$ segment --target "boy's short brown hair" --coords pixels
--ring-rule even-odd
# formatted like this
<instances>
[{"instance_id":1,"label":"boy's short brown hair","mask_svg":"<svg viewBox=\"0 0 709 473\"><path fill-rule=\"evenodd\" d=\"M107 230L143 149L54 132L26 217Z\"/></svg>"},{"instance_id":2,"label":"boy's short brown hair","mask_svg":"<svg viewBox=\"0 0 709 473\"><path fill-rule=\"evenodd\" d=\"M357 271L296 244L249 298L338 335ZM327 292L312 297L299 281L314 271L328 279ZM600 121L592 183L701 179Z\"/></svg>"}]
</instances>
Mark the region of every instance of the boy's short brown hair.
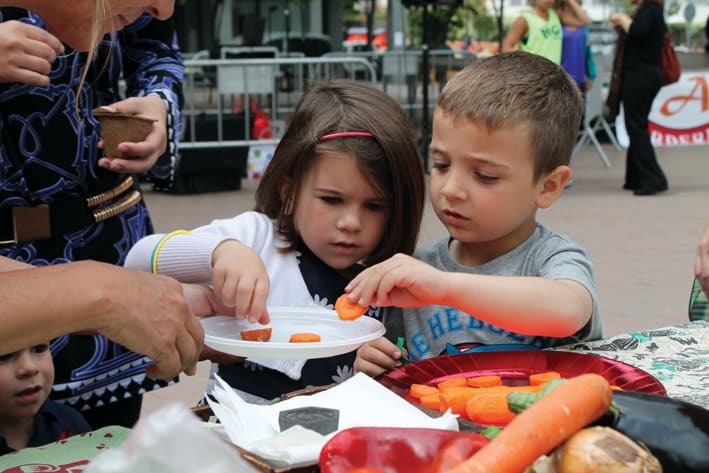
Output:
<instances>
[{"instance_id":1,"label":"boy's short brown hair","mask_svg":"<svg viewBox=\"0 0 709 473\"><path fill-rule=\"evenodd\" d=\"M476 61L457 73L445 86L437 102L437 107L454 119L462 118L483 123L490 130L515 125L527 128L534 161L534 177L535 181L561 165L568 165L578 133L584 110L583 98L577 85L561 67L540 56L516 50Z\"/></svg>"}]
</instances>

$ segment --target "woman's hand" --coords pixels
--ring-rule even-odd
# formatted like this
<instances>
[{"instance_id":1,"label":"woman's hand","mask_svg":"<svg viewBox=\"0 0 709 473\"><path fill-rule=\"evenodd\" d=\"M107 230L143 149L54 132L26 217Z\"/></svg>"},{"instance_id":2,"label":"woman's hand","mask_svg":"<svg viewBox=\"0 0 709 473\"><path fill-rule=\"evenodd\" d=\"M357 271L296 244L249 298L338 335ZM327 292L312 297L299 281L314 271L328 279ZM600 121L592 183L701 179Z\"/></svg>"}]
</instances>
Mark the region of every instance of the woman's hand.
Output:
<instances>
[{"instance_id":1,"label":"woman's hand","mask_svg":"<svg viewBox=\"0 0 709 473\"><path fill-rule=\"evenodd\" d=\"M15 82L41 87L46 87L49 83L49 75L52 64L56 59L57 55L64 52L64 46L56 37L41 28L14 20L0 23L0 82L8 83Z\"/></svg>"},{"instance_id":2,"label":"woman's hand","mask_svg":"<svg viewBox=\"0 0 709 473\"><path fill-rule=\"evenodd\" d=\"M99 160L99 166L121 173L136 173L147 172L167 149L168 136L167 125L167 108L161 97L154 95L148 95L143 97L132 97L108 106L109 110L156 120L150 133L143 142L124 142L119 144L118 149L127 158L107 157ZM103 141L98 146L103 147Z\"/></svg>"},{"instance_id":3,"label":"woman's hand","mask_svg":"<svg viewBox=\"0 0 709 473\"><path fill-rule=\"evenodd\" d=\"M629 15L623 13L617 12L619 13L614 13L610 15L609 20L611 24L612 24L614 28L619 28L628 33L632 20Z\"/></svg>"}]
</instances>

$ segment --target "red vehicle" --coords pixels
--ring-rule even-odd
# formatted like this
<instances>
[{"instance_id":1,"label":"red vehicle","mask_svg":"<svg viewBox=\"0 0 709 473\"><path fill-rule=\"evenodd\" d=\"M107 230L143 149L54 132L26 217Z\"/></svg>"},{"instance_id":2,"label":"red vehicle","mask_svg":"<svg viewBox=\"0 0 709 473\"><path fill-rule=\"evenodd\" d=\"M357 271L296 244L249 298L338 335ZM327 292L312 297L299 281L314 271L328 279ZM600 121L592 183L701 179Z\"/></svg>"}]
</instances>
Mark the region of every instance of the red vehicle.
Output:
<instances>
[{"instance_id":1,"label":"red vehicle","mask_svg":"<svg viewBox=\"0 0 709 473\"><path fill-rule=\"evenodd\" d=\"M349 27L346 32L346 37L343 42L343 46L346 50L351 51L363 50L367 43L367 27ZM385 51L388 46L388 36L385 28L374 28L372 35L372 46L375 51Z\"/></svg>"}]
</instances>

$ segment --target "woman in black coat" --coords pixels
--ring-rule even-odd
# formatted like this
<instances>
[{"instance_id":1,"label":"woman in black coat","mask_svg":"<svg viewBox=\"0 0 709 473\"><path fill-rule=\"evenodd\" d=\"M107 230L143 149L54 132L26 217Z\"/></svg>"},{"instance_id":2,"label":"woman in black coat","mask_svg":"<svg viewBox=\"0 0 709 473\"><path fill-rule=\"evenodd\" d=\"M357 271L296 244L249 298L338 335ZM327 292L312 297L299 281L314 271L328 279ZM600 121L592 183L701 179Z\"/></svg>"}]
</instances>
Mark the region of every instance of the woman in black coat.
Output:
<instances>
[{"instance_id":1,"label":"woman in black coat","mask_svg":"<svg viewBox=\"0 0 709 473\"><path fill-rule=\"evenodd\" d=\"M610 21L621 36L620 42L623 46L615 53L622 55L619 65L621 69L620 100L623 104L625 123L630 143L627 151L624 189L632 190L635 195L646 196L666 191L668 187L667 180L657 161L655 151L651 142L648 126L648 118L653 101L663 84L660 63L661 50L667 27L664 20L663 0L632 0L638 6L631 16L623 13L615 13L610 16Z\"/></svg>"}]
</instances>

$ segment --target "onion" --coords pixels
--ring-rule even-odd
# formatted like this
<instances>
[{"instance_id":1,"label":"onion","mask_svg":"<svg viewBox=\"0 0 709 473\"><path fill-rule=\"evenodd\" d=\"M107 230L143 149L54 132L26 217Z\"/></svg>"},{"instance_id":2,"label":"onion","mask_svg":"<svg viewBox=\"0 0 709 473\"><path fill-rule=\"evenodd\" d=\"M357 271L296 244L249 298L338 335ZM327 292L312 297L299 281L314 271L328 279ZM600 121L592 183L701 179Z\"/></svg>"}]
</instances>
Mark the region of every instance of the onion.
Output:
<instances>
[{"instance_id":1,"label":"onion","mask_svg":"<svg viewBox=\"0 0 709 473\"><path fill-rule=\"evenodd\" d=\"M583 429L570 438L552 454L551 462L555 473L662 473L662 466L649 450L613 428L596 426Z\"/></svg>"}]
</instances>

